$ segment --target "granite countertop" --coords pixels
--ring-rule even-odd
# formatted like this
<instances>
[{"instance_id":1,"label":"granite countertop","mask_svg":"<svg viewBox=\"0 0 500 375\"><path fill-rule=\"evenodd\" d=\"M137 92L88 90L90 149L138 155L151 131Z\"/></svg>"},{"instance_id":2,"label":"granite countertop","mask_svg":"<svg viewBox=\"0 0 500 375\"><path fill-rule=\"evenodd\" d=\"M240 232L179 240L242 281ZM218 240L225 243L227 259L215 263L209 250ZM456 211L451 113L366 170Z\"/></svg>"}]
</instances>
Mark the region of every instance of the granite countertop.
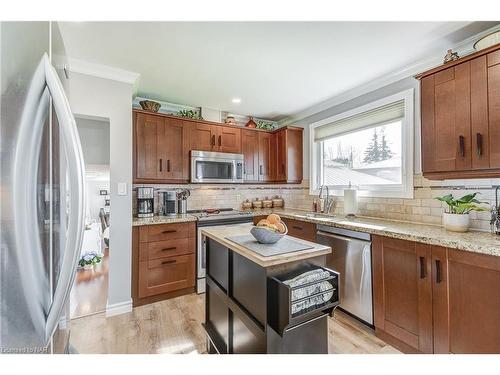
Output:
<instances>
[{"instance_id":1,"label":"granite countertop","mask_svg":"<svg viewBox=\"0 0 500 375\"><path fill-rule=\"evenodd\" d=\"M194 222L198 220L195 216L187 214L180 214L173 216L155 216L148 218L140 218L134 217L132 221L132 226L154 225L157 224L171 224L175 223Z\"/></svg>"},{"instance_id":2,"label":"granite countertop","mask_svg":"<svg viewBox=\"0 0 500 375\"><path fill-rule=\"evenodd\" d=\"M267 215L274 212L285 218L293 219L340 228L353 230L372 234L429 244L489 255L500 256L500 236L494 235L487 232L471 231L464 233L458 233L447 231L441 226L376 218L364 217L348 218L342 215L330 216L325 215L317 217L310 216L311 212L286 208L284 209L263 209L249 210L254 216ZM156 216L152 218L134 218L132 225L137 226L145 225L190 222L198 220L195 216L187 214L174 216Z\"/></svg>"},{"instance_id":3,"label":"granite countertop","mask_svg":"<svg viewBox=\"0 0 500 375\"><path fill-rule=\"evenodd\" d=\"M440 246L489 255L500 256L500 237L487 232L477 231L471 231L464 233L456 233L445 230L442 226L434 225L428 225L409 222L364 217L348 218L342 215L315 217L308 216L309 212L299 210L287 209L263 209L261 210L252 210L254 216L267 215L273 212L284 218L288 218L340 228L400 239Z\"/></svg>"},{"instance_id":4,"label":"granite countertop","mask_svg":"<svg viewBox=\"0 0 500 375\"><path fill-rule=\"evenodd\" d=\"M206 236L218 242L228 248L241 255L262 267L267 267L279 265L297 261L304 260L319 256L330 254L332 250L330 247L314 243L293 237L294 240L309 245L311 248L303 250L265 257L250 249L227 239L229 237L248 234L253 226L250 222L243 224L239 224L202 228L201 232Z\"/></svg>"}]
</instances>

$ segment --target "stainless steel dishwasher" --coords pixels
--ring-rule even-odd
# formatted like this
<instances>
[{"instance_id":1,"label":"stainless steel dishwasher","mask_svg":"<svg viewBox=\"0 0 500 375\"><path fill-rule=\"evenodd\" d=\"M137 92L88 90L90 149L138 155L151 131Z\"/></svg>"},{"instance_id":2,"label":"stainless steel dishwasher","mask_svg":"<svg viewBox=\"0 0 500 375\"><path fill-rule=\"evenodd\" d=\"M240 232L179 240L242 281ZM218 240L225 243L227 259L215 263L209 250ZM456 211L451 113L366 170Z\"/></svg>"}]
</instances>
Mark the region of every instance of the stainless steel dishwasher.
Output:
<instances>
[{"instance_id":1,"label":"stainless steel dishwasher","mask_svg":"<svg viewBox=\"0 0 500 375\"><path fill-rule=\"evenodd\" d=\"M346 312L373 327L372 281L371 252L371 238L370 234L321 225L317 226L316 242L332 247L332 254L327 256L327 267L339 273L340 308Z\"/></svg>"}]
</instances>

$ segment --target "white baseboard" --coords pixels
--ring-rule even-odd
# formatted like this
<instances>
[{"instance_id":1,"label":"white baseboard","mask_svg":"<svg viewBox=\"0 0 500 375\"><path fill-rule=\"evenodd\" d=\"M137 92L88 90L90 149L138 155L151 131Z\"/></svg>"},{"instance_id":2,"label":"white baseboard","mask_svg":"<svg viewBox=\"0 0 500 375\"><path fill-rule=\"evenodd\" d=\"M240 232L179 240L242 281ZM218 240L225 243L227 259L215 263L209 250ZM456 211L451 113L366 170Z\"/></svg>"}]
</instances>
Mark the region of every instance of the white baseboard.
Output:
<instances>
[{"instance_id":1,"label":"white baseboard","mask_svg":"<svg viewBox=\"0 0 500 375\"><path fill-rule=\"evenodd\" d=\"M109 317L126 313L132 311L132 300L122 302L110 305L111 304L107 304L106 311L106 317Z\"/></svg>"}]
</instances>

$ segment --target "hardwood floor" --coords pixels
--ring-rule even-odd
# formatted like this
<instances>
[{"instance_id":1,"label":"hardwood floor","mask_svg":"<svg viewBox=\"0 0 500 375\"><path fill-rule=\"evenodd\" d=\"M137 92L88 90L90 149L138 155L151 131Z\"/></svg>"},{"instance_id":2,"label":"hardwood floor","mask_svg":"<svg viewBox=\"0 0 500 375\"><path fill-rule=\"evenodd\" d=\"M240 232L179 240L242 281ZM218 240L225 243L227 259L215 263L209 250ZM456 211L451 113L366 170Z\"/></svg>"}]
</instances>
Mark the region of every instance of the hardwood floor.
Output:
<instances>
[{"instance_id":1,"label":"hardwood floor","mask_svg":"<svg viewBox=\"0 0 500 375\"><path fill-rule=\"evenodd\" d=\"M102 313L71 320L71 337L70 342L79 353L136 353L140 354L149 353L206 353L206 337L201 324L204 319L204 295L192 294L135 308L132 312L108 318ZM396 349L376 338L370 330L341 312L336 312L334 318L329 318L329 353L376 353L380 354L399 353Z\"/></svg>"},{"instance_id":2,"label":"hardwood floor","mask_svg":"<svg viewBox=\"0 0 500 375\"><path fill-rule=\"evenodd\" d=\"M70 315L72 319L105 311L107 303L108 285L109 250L105 248L103 260L92 270L78 269L74 284L70 296Z\"/></svg>"}]
</instances>

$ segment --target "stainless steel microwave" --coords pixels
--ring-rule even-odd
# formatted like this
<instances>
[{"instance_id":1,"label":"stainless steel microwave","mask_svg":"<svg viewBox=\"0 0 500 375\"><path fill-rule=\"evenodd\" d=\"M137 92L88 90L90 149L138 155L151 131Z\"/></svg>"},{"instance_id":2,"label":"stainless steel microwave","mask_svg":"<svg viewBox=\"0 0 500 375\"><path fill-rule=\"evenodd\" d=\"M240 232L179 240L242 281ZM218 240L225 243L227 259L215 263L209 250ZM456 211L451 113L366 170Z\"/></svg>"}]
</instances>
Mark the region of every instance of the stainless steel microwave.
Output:
<instances>
[{"instance_id":1,"label":"stainless steel microwave","mask_svg":"<svg viewBox=\"0 0 500 375\"><path fill-rule=\"evenodd\" d=\"M243 183L243 170L244 156L240 154L200 151L191 151L191 182L196 183Z\"/></svg>"}]
</instances>

